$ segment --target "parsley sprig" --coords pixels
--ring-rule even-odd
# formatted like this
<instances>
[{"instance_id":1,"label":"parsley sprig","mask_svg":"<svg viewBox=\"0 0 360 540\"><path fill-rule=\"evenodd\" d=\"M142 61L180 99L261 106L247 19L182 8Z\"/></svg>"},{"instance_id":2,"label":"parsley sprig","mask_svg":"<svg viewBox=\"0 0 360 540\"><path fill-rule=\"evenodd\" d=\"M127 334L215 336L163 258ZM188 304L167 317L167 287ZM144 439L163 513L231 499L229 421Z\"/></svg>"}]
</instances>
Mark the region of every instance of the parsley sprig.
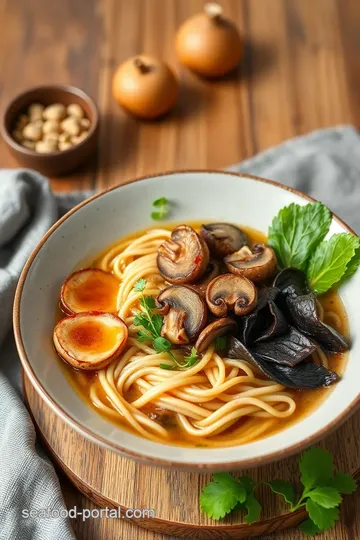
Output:
<instances>
[{"instance_id":1,"label":"parsley sprig","mask_svg":"<svg viewBox=\"0 0 360 540\"><path fill-rule=\"evenodd\" d=\"M331 528L339 517L339 506L342 501L342 495L354 493L357 486L355 481L351 475L339 472L334 474L333 458L329 452L319 448L311 448L302 455L299 463L299 467L301 475L302 493L297 496L295 488L290 482L282 480L274 480L266 483L274 493L281 495L290 506L290 512L294 512L300 508L305 507L309 517L299 525L302 532L309 535L314 535L320 532ZM261 506L254 494L257 485L251 478L243 476L237 479L228 473L218 473L213 475L213 480L203 488L200 498L200 506L206 514L214 519L220 519L236 508L246 508L248 512L246 518L247 523L251 523L259 517L261 510Z\"/></svg>"},{"instance_id":2,"label":"parsley sprig","mask_svg":"<svg viewBox=\"0 0 360 540\"><path fill-rule=\"evenodd\" d=\"M160 363L160 368L169 370L174 369L175 366L182 369L190 367L199 360L196 349L193 347L189 356L184 356L184 362L180 363L176 358L171 350L171 344L169 340L161 336L161 331L163 324L163 317L158 313L156 313L156 306L155 299L150 295L145 296L144 292L147 284L147 279L141 278L134 284L134 291L141 293L139 302L143 309L143 311L135 315L134 320L134 325L143 328L139 330L137 337L139 342L150 342L155 350L160 353L167 352L173 361L175 365Z\"/></svg>"}]
</instances>

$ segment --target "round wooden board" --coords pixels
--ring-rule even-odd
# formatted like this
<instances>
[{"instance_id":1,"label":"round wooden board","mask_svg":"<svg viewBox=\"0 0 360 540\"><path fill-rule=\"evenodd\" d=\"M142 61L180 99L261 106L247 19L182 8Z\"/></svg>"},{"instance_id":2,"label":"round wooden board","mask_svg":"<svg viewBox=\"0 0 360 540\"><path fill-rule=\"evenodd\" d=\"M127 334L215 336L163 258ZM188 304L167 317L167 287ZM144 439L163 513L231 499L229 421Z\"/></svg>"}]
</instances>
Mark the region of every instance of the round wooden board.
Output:
<instances>
[{"instance_id":1,"label":"round wooden board","mask_svg":"<svg viewBox=\"0 0 360 540\"><path fill-rule=\"evenodd\" d=\"M202 539L240 539L263 535L295 526L305 518L303 510L289 515L281 497L273 495L264 484L256 491L263 508L260 521L251 525L245 524L241 512L235 512L225 519L219 522L209 519L199 508L199 494L202 488L210 479L212 475L177 471L141 464L103 448L89 441L70 427L52 411L50 407L40 398L24 374L24 393L28 407L42 439L55 463L62 469L76 487L99 507L120 508L124 512L128 509L155 509L155 518L131 520L138 525L156 532L168 535ZM336 467L340 470L354 472L358 480L360 479L359 458L359 439L355 434L360 432L360 410L338 430L323 441L320 445L333 453ZM250 474L254 479L265 481L277 478L293 481L299 478L298 469L298 456L255 469L233 474Z\"/></svg>"}]
</instances>

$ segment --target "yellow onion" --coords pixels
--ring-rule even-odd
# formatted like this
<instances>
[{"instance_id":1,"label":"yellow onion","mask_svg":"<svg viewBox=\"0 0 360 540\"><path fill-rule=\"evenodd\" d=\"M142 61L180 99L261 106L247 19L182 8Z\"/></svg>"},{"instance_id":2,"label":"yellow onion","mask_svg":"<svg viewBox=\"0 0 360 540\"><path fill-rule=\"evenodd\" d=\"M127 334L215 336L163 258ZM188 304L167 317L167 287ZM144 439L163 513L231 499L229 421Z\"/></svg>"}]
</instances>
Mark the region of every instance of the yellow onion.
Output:
<instances>
[{"instance_id":1,"label":"yellow onion","mask_svg":"<svg viewBox=\"0 0 360 540\"><path fill-rule=\"evenodd\" d=\"M144 55L140 55L129 59L119 66L114 74L112 86L113 96L121 106L136 116L147 119L153 119L167 112L174 104L178 95L178 82L172 70L162 61L153 57Z\"/></svg>"},{"instance_id":2,"label":"yellow onion","mask_svg":"<svg viewBox=\"0 0 360 540\"><path fill-rule=\"evenodd\" d=\"M186 20L177 32L176 41L176 51L180 61L190 69L203 76L210 77L217 77L222 76L231 71L237 66L243 54L243 43L238 30L234 23L223 16L222 10L221 6L215 3L207 3L204 8L204 12L198 14Z\"/></svg>"}]
</instances>

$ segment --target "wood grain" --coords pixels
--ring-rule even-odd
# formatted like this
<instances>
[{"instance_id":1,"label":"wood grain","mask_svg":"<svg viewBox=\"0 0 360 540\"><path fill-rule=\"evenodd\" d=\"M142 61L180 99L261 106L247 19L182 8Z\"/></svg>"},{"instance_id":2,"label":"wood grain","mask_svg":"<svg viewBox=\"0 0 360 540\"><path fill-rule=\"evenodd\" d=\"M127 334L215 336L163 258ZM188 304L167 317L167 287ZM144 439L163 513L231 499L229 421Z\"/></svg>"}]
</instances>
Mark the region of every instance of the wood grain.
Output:
<instances>
[{"instance_id":1,"label":"wood grain","mask_svg":"<svg viewBox=\"0 0 360 540\"><path fill-rule=\"evenodd\" d=\"M84 89L97 100L101 114L101 131L98 152L87 166L73 175L51 181L55 190L99 189L129 180L136 176L176 168L221 168L239 161L286 139L317 128L346 123L360 126L360 105L358 94L360 83L360 1L353 0L220 0L226 13L238 23L246 42L246 54L243 62L235 73L221 81L206 82L180 67L175 57L173 39L175 30L184 19L202 8L203 0L64 0L57 2L46 0L0 0L0 67L1 71L0 94L1 111L12 96L28 86L51 82L71 83ZM159 55L169 62L179 75L181 86L180 99L174 111L163 119L152 123L135 120L120 110L111 95L111 78L116 65L130 56L142 52ZM124 540L158 540L161 536L138 529L124 521L104 520L75 521L76 536L89 540L120 538ZM357 434L360 428L360 418L359 413L325 443L335 452L339 465L350 469L359 466ZM318 538L348 540L360 538L360 500L354 497L345 502L341 525ZM107 486L113 478L101 475L103 465L115 458L105 452L95 459L86 443L81 455L85 456L81 472L98 471L97 487ZM182 497L172 492L172 500L178 514L196 520L194 495L182 492ZM62 479L67 504L89 508L93 505ZM295 461L285 464L273 465L260 473L268 477L294 474ZM54 434L67 445L69 454L79 451L69 434L54 421ZM160 486L156 483L142 493L142 504L147 505L147 495L160 499L159 491L171 489L165 482ZM16 167L1 141L0 148L1 166ZM299 540L300 532L292 531L276 534L280 540ZM272 516L275 510L273 498L264 493L267 515ZM48 427L51 421L46 410L38 403L38 413ZM134 486L138 488L143 481L142 473L134 471Z\"/></svg>"}]
</instances>

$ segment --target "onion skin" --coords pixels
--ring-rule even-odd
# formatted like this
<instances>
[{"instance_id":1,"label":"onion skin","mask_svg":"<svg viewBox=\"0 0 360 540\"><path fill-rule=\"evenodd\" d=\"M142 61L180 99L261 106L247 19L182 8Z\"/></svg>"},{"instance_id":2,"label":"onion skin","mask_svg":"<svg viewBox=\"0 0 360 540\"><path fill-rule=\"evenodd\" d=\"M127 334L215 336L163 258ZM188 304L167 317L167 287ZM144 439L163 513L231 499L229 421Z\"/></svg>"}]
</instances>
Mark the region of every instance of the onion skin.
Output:
<instances>
[{"instance_id":1,"label":"onion skin","mask_svg":"<svg viewBox=\"0 0 360 540\"><path fill-rule=\"evenodd\" d=\"M118 67L113 77L112 88L113 95L117 102L129 112L138 117L145 119L154 119L164 114L170 110L176 102L178 95L178 82L172 70L162 61L154 57L143 55L139 55L129 59Z\"/></svg>"},{"instance_id":2,"label":"onion skin","mask_svg":"<svg viewBox=\"0 0 360 540\"><path fill-rule=\"evenodd\" d=\"M230 21L222 17L218 20L213 19L205 13L200 13L186 20L179 29L176 36L176 52L181 63L200 75L207 77L220 77L230 72L237 66L243 55L243 43L239 33L235 25Z\"/></svg>"}]
</instances>

